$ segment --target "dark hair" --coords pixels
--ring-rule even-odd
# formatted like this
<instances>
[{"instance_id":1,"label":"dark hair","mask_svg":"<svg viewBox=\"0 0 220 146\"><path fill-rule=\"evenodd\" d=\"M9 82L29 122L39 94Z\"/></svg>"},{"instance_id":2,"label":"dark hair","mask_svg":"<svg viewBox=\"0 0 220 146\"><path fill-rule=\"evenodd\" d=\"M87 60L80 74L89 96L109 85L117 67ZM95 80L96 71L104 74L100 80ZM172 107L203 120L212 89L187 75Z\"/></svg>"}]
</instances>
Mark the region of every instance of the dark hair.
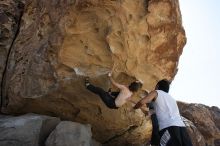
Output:
<instances>
[{"instance_id":1,"label":"dark hair","mask_svg":"<svg viewBox=\"0 0 220 146\"><path fill-rule=\"evenodd\" d=\"M166 79L162 79L164 80L161 80L157 83L156 88L159 90L161 90L168 93L169 91L170 86L170 82Z\"/></svg>"},{"instance_id":2,"label":"dark hair","mask_svg":"<svg viewBox=\"0 0 220 146\"><path fill-rule=\"evenodd\" d=\"M142 87L142 83L135 81L137 82L132 82L129 86L129 90L133 92L137 92L139 88L140 89Z\"/></svg>"}]
</instances>

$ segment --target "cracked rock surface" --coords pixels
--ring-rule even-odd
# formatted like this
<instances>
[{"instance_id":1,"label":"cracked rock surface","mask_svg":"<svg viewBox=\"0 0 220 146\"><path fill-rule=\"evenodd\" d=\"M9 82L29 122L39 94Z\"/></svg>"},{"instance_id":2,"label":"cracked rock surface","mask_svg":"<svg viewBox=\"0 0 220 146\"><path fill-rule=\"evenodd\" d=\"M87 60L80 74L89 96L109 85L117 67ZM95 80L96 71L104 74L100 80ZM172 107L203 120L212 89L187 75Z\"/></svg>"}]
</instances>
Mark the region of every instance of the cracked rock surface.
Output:
<instances>
[{"instance_id":1,"label":"cracked rock surface","mask_svg":"<svg viewBox=\"0 0 220 146\"><path fill-rule=\"evenodd\" d=\"M0 96L2 95L3 79L4 76L6 72L6 66L8 61L8 57L11 49L13 45L19 31L20 24L21 18L23 12L24 6L24 2L22 1L4 0L5 1L0 1L0 88Z\"/></svg>"}]
</instances>

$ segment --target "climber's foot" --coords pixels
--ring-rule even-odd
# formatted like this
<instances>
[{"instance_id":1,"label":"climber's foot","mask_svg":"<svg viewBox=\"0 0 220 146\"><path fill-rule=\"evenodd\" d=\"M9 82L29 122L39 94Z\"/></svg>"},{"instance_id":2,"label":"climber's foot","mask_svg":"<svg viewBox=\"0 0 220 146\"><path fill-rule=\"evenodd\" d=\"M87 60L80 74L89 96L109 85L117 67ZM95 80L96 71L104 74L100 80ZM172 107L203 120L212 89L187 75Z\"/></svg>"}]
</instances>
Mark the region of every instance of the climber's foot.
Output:
<instances>
[{"instance_id":1,"label":"climber's foot","mask_svg":"<svg viewBox=\"0 0 220 146\"><path fill-rule=\"evenodd\" d=\"M85 86L88 87L90 85L89 78L90 77L86 77L85 80Z\"/></svg>"},{"instance_id":2,"label":"climber's foot","mask_svg":"<svg viewBox=\"0 0 220 146\"><path fill-rule=\"evenodd\" d=\"M111 93L111 88L109 88L108 91L108 93Z\"/></svg>"}]
</instances>

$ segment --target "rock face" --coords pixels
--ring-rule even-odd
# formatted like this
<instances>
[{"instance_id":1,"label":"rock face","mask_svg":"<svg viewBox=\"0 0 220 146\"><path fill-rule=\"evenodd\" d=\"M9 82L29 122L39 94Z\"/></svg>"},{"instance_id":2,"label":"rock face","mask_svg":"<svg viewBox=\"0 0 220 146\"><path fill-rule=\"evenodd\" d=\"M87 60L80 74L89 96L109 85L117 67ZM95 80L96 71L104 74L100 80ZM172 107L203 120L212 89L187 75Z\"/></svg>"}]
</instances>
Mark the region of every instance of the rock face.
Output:
<instances>
[{"instance_id":1,"label":"rock face","mask_svg":"<svg viewBox=\"0 0 220 146\"><path fill-rule=\"evenodd\" d=\"M92 141L91 136L92 136L91 129L90 125L84 125L77 123L68 121L64 121L59 123L56 128L50 135L47 139L46 144L46 146L90 146Z\"/></svg>"},{"instance_id":2,"label":"rock face","mask_svg":"<svg viewBox=\"0 0 220 146\"><path fill-rule=\"evenodd\" d=\"M0 1L0 88L1 86L0 91L1 94L2 87L2 83L3 75L5 72L6 63L8 58L7 59L10 50L17 35L19 28L20 21L22 14L22 10L23 12L24 5L21 1L5 0L4 1ZM0 101L2 99L1 97Z\"/></svg>"},{"instance_id":3,"label":"rock face","mask_svg":"<svg viewBox=\"0 0 220 146\"><path fill-rule=\"evenodd\" d=\"M218 143L216 142L220 140L220 129L219 125L220 113L220 109L216 107L211 107L211 108L201 104L188 104L181 102L178 103L180 109L180 113L185 117L194 123L194 124L205 139L206 144L209 145L216 145L213 143Z\"/></svg>"},{"instance_id":4,"label":"rock face","mask_svg":"<svg viewBox=\"0 0 220 146\"><path fill-rule=\"evenodd\" d=\"M42 146L52 130L54 130L56 126L60 121L58 118L40 115L31 114L27 114L22 116L17 117L5 116L7 117L1 116L0 119L0 145L3 146Z\"/></svg>"},{"instance_id":5,"label":"rock face","mask_svg":"<svg viewBox=\"0 0 220 146\"><path fill-rule=\"evenodd\" d=\"M185 120L183 120L187 128L187 131L192 141L193 146L206 146L206 144L205 140L203 136L197 128L192 122L187 119L183 117L181 117Z\"/></svg>"},{"instance_id":6,"label":"rock face","mask_svg":"<svg viewBox=\"0 0 220 146\"><path fill-rule=\"evenodd\" d=\"M151 90L159 79L166 78L172 80L176 73L178 61L186 41L184 31L182 27L179 6L177 0L160 0L156 1L140 0L133 1L129 0L69 0L65 1L61 0L54 0L50 1L40 0L26 0L23 14L21 18L19 32L10 50L4 82L2 86L2 97L4 106L1 112L18 114L32 112L51 115L74 121L91 124L95 139L107 145L119 145L140 144L151 138L151 122L139 111L133 111L130 103L117 110L111 110L106 107L99 98L85 89L84 84L84 77L89 75L91 82L107 90L111 86L106 74L112 70L114 79L123 84L126 84L137 79L144 83L143 89ZM134 98L138 98L137 94Z\"/></svg>"}]
</instances>

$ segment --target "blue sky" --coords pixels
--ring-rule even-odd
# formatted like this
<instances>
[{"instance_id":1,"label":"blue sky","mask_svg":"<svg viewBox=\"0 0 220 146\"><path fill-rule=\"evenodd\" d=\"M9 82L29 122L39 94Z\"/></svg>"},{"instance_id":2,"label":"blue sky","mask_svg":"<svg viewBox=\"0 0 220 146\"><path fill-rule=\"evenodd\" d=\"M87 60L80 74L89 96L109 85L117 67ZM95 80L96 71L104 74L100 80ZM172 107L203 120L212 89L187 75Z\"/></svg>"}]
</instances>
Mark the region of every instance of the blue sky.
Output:
<instances>
[{"instance_id":1,"label":"blue sky","mask_svg":"<svg viewBox=\"0 0 220 146\"><path fill-rule=\"evenodd\" d=\"M174 80L171 85L170 94L174 96L174 98L178 100L183 101L190 103L201 103L210 106L216 106L220 107L220 8L220 0L179 0L182 17L183 25L185 29L187 38L187 43L183 50L182 56L180 57L179 66L178 65L179 70Z\"/></svg>"}]
</instances>

